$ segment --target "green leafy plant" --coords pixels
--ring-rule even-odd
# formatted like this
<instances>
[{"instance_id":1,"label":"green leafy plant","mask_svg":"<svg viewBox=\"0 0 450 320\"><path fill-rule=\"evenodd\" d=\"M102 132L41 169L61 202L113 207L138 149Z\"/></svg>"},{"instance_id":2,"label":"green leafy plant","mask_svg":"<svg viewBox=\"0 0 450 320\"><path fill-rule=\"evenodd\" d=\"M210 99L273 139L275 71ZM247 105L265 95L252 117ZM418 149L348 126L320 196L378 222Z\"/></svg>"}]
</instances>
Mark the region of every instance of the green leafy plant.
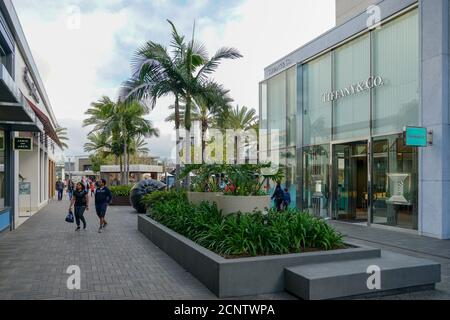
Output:
<instances>
[{"instance_id":1,"label":"green leafy plant","mask_svg":"<svg viewBox=\"0 0 450 320\"><path fill-rule=\"evenodd\" d=\"M152 209L155 204L178 202L183 203L188 201L187 196L185 192L172 190L170 191L160 191L154 192L143 197L142 202L147 208Z\"/></svg>"},{"instance_id":2,"label":"green leafy plant","mask_svg":"<svg viewBox=\"0 0 450 320\"><path fill-rule=\"evenodd\" d=\"M224 195L239 196L259 196L268 194L263 190L263 186L269 181L276 182L281 181L284 177L282 169L273 169L271 163L262 164L224 165L211 164L213 165L187 165L179 178L183 179L193 172L195 175L191 181L190 190L196 192L218 192L222 191L219 186L221 180L217 178L223 176L228 187L224 190Z\"/></svg>"},{"instance_id":3,"label":"green leafy plant","mask_svg":"<svg viewBox=\"0 0 450 320\"><path fill-rule=\"evenodd\" d=\"M150 217L169 228L208 249L228 258L237 257L271 255L298 253L319 250L331 250L344 248L343 236L337 232L324 221L296 209L291 209L280 213L272 210L266 216L259 212L244 214L236 214L224 217L214 204L210 204L205 202L197 206L189 203L182 194L174 193L155 193L151 199L164 201L152 201L150 213ZM146 200L150 200L150 195Z\"/></svg>"},{"instance_id":4,"label":"green leafy plant","mask_svg":"<svg viewBox=\"0 0 450 320\"><path fill-rule=\"evenodd\" d=\"M131 192L132 187L130 186L111 186L110 188L111 194L112 192L113 197L129 197Z\"/></svg>"}]
</instances>

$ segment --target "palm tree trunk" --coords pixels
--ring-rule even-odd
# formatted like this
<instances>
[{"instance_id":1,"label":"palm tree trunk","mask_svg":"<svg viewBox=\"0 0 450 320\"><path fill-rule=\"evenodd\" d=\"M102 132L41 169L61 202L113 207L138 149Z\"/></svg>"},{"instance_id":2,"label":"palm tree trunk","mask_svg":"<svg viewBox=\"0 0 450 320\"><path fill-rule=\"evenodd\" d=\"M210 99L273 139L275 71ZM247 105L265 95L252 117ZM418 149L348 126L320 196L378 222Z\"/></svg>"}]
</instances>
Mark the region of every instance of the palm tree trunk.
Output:
<instances>
[{"instance_id":1,"label":"palm tree trunk","mask_svg":"<svg viewBox=\"0 0 450 320\"><path fill-rule=\"evenodd\" d=\"M191 164L191 138L190 134L191 126L191 109L192 99L189 93L186 97L185 116L185 122L186 136L187 134L186 141L186 153L185 157L187 165ZM185 180L185 188L187 191L189 187L191 182L190 175L188 175Z\"/></svg>"},{"instance_id":2,"label":"palm tree trunk","mask_svg":"<svg viewBox=\"0 0 450 320\"><path fill-rule=\"evenodd\" d=\"M175 118L176 138L176 160L175 181L175 187L179 192L180 186L179 182L180 170L180 166L179 151L178 146L179 148L180 136L179 132L180 128L180 116L179 101L179 97L177 94L175 97Z\"/></svg>"},{"instance_id":3,"label":"palm tree trunk","mask_svg":"<svg viewBox=\"0 0 450 320\"><path fill-rule=\"evenodd\" d=\"M123 158L122 154L120 155L119 155L120 171L120 184L123 185Z\"/></svg>"},{"instance_id":4,"label":"palm tree trunk","mask_svg":"<svg viewBox=\"0 0 450 320\"><path fill-rule=\"evenodd\" d=\"M207 128L207 123L206 121L202 121L202 164L205 164L205 159L206 141L206 133L208 126Z\"/></svg>"},{"instance_id":5,"label":"palm tree trunk","mask_svg":"<svg viewBox=\"0 0 450 320\"><path fill-rule=\"evenodd\" d=\"M128 151L128 147L126 139L125 138L124 149L124 155L125 159L124 164L125 164L124 177L124 185L128 185L129 183L128 167L129 157Z\"/></svg>"}]
</instances>

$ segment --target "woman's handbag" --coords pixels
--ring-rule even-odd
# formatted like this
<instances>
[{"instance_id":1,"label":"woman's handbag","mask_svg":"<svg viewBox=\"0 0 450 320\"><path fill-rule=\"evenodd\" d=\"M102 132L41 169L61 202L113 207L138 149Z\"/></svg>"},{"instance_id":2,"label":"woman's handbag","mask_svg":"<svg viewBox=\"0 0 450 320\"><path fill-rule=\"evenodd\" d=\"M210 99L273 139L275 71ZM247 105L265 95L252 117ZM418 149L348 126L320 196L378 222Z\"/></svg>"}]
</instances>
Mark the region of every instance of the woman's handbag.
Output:
<instances>
[{"instance_id":1,"label":"woman's handbag","mask_svg":"<svg viewBox=\"0 0 450 320\"><path fill-rule=\"evenodd\" d=\"M72 211L73 210L69 210L69 212L65 220L68 223L74 223L74 215Z\"/></svg>"}]
</instances>

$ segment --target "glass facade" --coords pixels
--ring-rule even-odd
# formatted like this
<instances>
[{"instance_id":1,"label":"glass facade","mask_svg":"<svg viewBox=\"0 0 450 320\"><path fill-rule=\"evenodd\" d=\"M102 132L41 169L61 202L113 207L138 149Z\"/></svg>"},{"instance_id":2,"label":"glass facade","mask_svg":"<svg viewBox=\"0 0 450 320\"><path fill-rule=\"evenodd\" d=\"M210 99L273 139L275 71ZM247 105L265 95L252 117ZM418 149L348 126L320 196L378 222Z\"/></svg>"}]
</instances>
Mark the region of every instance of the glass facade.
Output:
<instances>
[{"instance_id":1,"label":"glass facade","mask_svg":"<svg viewBox=\"0 0 450 320\"><path fill-rule=\"evenodd\" d=\"M327 54L303 66L303 145L307 146L312 145L318 145L330 142L331 138L332 119L331 114L332 106L331 102L324 102L322 99L322 94L331 90L332 86L331 76L332 72L331 54Z\"/></svg>"},{"instance_id":2,"label":"glass facade","mask_svg":"<svg viewBox=\"0 0 450 320\"><path fill-rule=\"evenodd\" d=\"M260 109L261 129L268 129L269 135L273 129L279 131L279 144L275 146L271 145L271 139L267 138L268 146L260 146L261 151L266 147L271 153L276 152L279 158L279 167L283 170L284 178L281 182L283 188L287 189L291 196L292 201L291 206L296 208L297 187L296 183L297 161L296 147L297 119L297 68L293 67L260 84L260 99L261 97ZM270 192L274 191L275 184L270 185Z\"/></svg>"},{"instance_id":3,"label":"glass facade","mask_svg":"<svg viewBox=\"0 0 450 320\"><path fill-rule=\"evenodd\" d=\"M402 135L391 135L393 136L378 137L373 139L373 173L372 171L373 208L372 223L393 226L398 226L411 229L417 229L418 217L417 218L418 208L418 152L416 148L406 147Z\"/></svg>"},{"instance_id":4,"label":"glass facade","mask_svg":"<svg viewBox=\"0 0 450 320\"><path fill-rule=\"evenodd\" d=\"M303 208L312 214L319 217L328 217L329 191L329 173L330 151L330 147L328 144L319 146L305 147L303 151Z\"/></svg>"},{"instance_id":5,"label":"glass facade","mask_svg":"<svg viewBox=\"0 0 450 320\"><path fill-rule=\"evenodd\" d=\"M383 77L385 84L374 91L373 124L373 135L379 135L401 132L405 126L419 126L419 101L420 95L419 76L420 72L419 53L419 32L418 11L415 10L385 25L379 30L373 31L373 75L379 75Z\"/></svg>"},{"instance_id":6,"label":"glass facade","mask_svg":"<svg viewBox=\"0 0 450 320\"><path fill-rule=\"evenodd\" d=\"M364 222L413 229L418 229L418 149L405 147L403 139L404 126L420 126L419 109L420 92L419 87L420 61L418 9L414 9L372 30L314 59L285 71L262 83L260 87L260 97L261 129L280 129L282 145L278 148L268 145L269 149L280 154L280 166L284 169L286 177L282 184L290 191L293 200L299 190L298 206L317 216L352 222ZM297 111L297 102L301 103Z\"/></svg>"},{"instance_id":7,"label":"glass facade","mask_svg":"<svg viewBox=\"0 0 450 320\"><path fill-rule=\"evenodd\" d=\"M355 138L366 137L370 136L370 92L366 91L358 94L351 95L335 101L333 107L333 140L346 140ZM334 52L334 86L335 90L346 88L370 77L370 36L366 35L341 47Z\"/></svg>"}]
</instances>

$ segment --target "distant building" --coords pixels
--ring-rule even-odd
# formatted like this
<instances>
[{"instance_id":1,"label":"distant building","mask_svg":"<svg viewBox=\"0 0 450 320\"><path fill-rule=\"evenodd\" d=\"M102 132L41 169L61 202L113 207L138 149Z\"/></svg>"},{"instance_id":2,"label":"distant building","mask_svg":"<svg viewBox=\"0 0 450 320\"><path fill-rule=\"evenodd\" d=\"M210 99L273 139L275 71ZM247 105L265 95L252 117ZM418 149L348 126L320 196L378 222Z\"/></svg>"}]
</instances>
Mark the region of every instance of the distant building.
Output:
<instances>
[{"instance_id":1,"label":"distant building","mask_svg":"<svg viewBox=\"0 0 450 320\"><path fill-rule=\"evenodd\" d=\"M131 184L136 183L142 180L148 179L152 179L157 180L161 175L164 171L163 166L153 165L130 165L129 172L130 172L129 181L127 181ZM101 166L101 170L100 174L101 178L106 180L109 185L119 185L121 180L120 175L120 166L116 165L110 165L106 166Z\"/></svg>"}]
</instances>

